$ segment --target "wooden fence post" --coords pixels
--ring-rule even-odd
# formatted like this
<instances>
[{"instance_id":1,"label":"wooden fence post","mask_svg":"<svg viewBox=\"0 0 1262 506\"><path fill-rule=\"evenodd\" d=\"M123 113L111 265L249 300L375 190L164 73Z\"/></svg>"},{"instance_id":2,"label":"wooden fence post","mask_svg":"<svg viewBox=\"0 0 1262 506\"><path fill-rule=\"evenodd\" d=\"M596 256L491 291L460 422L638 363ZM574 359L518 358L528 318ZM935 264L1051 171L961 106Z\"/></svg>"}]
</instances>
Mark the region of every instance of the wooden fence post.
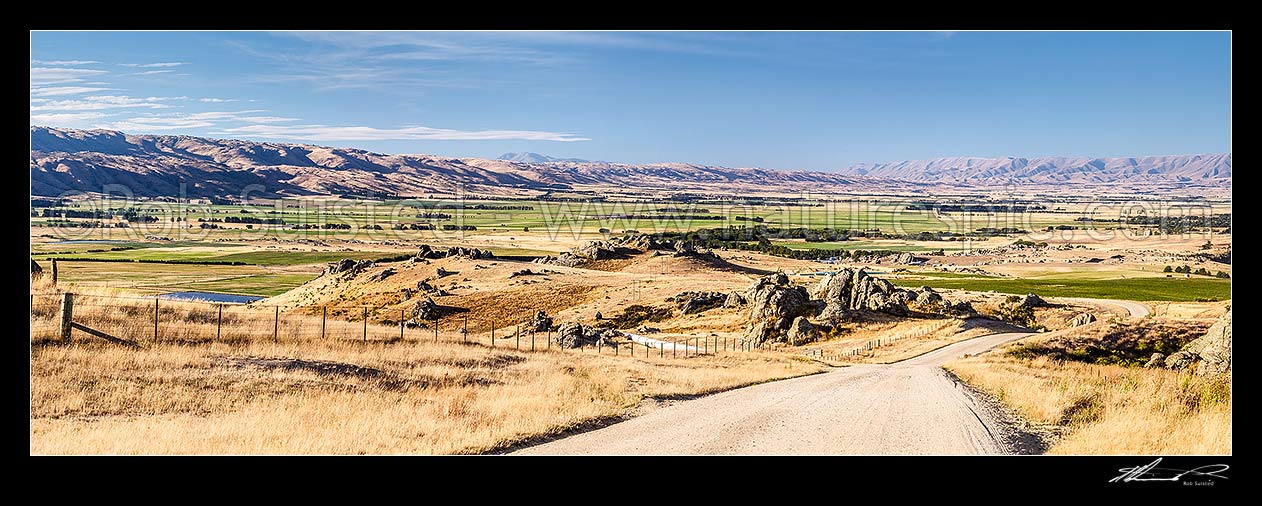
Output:
<instances>
[{"instance_id":1,"label":"wooden fence post","mask_svg":"<svg viewBox=\"0 0 1262 506\"><path fill-rule=\"evenodd\" d=\"M274 319L274 332L273 339L274 341L278 340L279 310L279 306L275 306Z\"/></svg>"},{"instance_id":2,"label":"wooden fence post","mask_svg":"<svg viewBox=\"0 0 1262 506\"><path fill-rule=\"evenodd\" d=\"M159 334L159 299L155 296L155 302L154 325L154 340L157 341Z\"/></svg>"},{"instance_id":3,"label":"wooden fence post","mask_svg":"<svg viewBox=\"0 0 1262 506\"><path fill-rule=\"evenodd\" d=\"M467 342L467 335L469 330L468 315L466 314L464 318L464 326L462 330L462 343Z\"/></svg>"},{"instance_id":4,"label":"wooden fence post","mask_svg":"<svg viewBox=\"0 0 1262 506\"><path fill-rule=\"evenodd\" d=\"M320 334L321 339L324 339L326 335L327 306L323 306L322 310L321 333Z\"/></svg>"},{"instance_id":5,"label":"wooden fence post","mask_svg":"<svg viewBox=\"0 0 1262 506\"><path fill-rule=\"evenodd\" d=\"M52 283L55 288L58 281L58 266L57 261L55 258L51 260L51 273Z\"/></svg>"},{"instance_id":6,"label":"wooden fence post","mask_svg":"<svg viewBox=\"0 0 1262 506\"><path fill-rule=\"evenodd\" d=\"M223 307L222 303L218 305L217 331L216 337L218 341L221 337L222 323Z\"/></svg>"},{"instance_id":7,"label":"wooden fence post","mask_svg":"<svg viewBox=\"0 0 1262 506\"><path fill-rule=\"evenodd\" d=\"M491 323L490 336L490 345L493 349L495 346L495 322L494 319Z\"/></svg>"},{"instance_id":8,"label":"wooden fence post","mask_svg":"<svg viewBox=\"0 0 1262 506\"><path fill-rule=\"evenodd\" d=\"M515 335L514 333L515 341L515 349L520 351L520 324L515 327Z\"/></svg>"},{"instance_id":9,"label":"wooden fence post","mask_svg":"<svg viewBox=\"0 0 1262 506\"><path fill-rule=\"evenodd\" d=\"M403 341L404 335L404 321L405 311L401 308L400 313L399 329L400 333L399 339Z\"/></svg>"},{"instance_id":10,"label":"wooden fence post","mask_svg":"<svg viewBox=\"0 0 1262 506\"><path fill-rule=\"evenodd\" d=\"M63 293L61 304L61 312L60 335L62 340L70 340L72 328L73 298L73 293Z\"/></svg>"},{"instance_id":11,"label":"wooden fence post","mask_svg":"<svg viewBox=\"0 0 1262 506\"><path fill-rule=\"evenodd\" d=\"M363 323L362 321L363 331L362 338L363 342L366 342L367 334L367 323L368 315L367 306L362 307Z\"/></svg>"}]
</instances>

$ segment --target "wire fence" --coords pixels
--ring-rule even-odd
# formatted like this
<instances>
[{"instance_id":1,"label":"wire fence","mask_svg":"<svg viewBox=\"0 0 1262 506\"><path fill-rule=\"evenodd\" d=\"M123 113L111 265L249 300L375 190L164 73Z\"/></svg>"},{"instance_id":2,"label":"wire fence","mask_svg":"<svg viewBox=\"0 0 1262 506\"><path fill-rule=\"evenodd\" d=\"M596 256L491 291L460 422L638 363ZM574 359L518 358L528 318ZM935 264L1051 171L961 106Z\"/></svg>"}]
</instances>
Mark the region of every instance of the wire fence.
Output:
<instances>
[{"instance_id":1,"label":"wire fence","mask_svg":"<svg viewBox=\"0 0 1262 506\"><path fill-rule=\"evenodd\" d=\"M158 297L70 294L70 318L63 319L67 295L63 293L37 293L31 295L31 338L33 343L57 342L66 337L64 325L69 322L115 338L139 344L166 343L335 340L369 342L457 343L527 352L562 351L645 358L687 358L720 354L784 350L774 343L757 343L742 338L717 336L657 339L643 337L603 339L572 335L561 338L556 328L531 328L528 321L510 322L476 318L459 313L426 320L408 317L407 311L369 306L309 306L298 310L266 305L172 300ZM88 332L75 330L69 334L74 340Z\"/></svg>"}]
</instances>

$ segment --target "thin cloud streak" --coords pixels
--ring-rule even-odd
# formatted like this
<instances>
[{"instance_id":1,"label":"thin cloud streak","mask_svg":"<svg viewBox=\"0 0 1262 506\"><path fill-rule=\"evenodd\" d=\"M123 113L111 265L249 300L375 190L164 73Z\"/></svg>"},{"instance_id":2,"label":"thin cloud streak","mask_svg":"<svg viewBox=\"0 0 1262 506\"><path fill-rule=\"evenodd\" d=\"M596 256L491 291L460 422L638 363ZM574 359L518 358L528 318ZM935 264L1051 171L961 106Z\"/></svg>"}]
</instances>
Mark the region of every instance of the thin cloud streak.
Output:
<instances>
[{"instance_id":1,"label":"thin cloud streak","mask_svg":"<svg viewBox=\"0 0 1262 506\"><path fill-rule=\"evenodd\" d=\"M173 67L187 64L184 62L157 62L155 63L122 63L118 65L126 67L141 68L150 68Z\"/></svg>"},{"instance_id":2,"label":"thin cloud streak","mask_svg":"<svg viewBox=\"0 0 1262 506\"><path fill-rule=\"evenodd\" d=\"M56 66L71 66L82 65L99 64L102 62L91 60L31 60L33 64Z\"/></svg>"},{"instance_id":3,"label":"thin cloud streak","mask_svg":"<svg viewBox=\"0 0 1262 506\"><path fill-rule=\"evenodd\" d=\"M33 87L30 91L31 96L36 97L61 96L114 90L113 88L84 86L64 86L62 87Z\"/></svg>"}]
</instances>

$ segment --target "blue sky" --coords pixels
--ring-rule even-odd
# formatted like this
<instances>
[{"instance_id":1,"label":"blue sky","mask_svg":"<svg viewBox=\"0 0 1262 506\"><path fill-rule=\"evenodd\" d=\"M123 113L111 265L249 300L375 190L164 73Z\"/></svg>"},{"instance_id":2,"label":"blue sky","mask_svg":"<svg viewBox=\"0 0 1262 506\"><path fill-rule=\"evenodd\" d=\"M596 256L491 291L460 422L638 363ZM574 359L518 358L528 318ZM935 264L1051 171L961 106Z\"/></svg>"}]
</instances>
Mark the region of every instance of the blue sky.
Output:
<instances>
[{"instance_id":1,"label":"blue sky","mask_svg":"<svg viewBox=\"0 0 1262 506\"><path fill-rule=\"evenodd\" d=\"M32 32L31 37L31 125L113 129L134 133L181 134L357 147L380 152L492 157L508 151L531 151L556 156L637 163L674 161L735 166L828 170L860 163L952 156L1130 156L1231 152L1231 37L1227 32L133 32Z\"/></svg>"}]
</instances>

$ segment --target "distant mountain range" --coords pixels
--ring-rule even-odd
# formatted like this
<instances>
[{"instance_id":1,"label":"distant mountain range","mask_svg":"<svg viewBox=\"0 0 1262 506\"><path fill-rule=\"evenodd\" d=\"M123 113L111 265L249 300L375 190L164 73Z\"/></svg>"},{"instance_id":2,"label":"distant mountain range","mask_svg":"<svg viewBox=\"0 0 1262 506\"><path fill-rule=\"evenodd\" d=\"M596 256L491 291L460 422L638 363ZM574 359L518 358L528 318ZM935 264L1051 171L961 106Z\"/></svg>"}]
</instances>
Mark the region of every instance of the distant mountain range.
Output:
<instances>
[{"instance_id":1,"label":"distant mountain range","mask_svg":"<svg viewBox=\"0 0 1262 506\"><path fill-rule=\"evenodd\" d=\"M841 170L842 174L885 178L930 183L986 184L1007 183L1107 183L1128 181L1147 182L1197 182L1211 184L1230 184L1232 164L1229 154L1172 155L1131 158L1090 158L1086 157L996 158L957 157L875 164L860 164Z\"/></svg>"},{"instance_id":2,"label":"distant mountain range","mask_svg":"<svg viewBox=\"0 0 1262 506\"><path fill-rule=\"evenodd\" d=\"M84 130L31 126L31 187L33 195L54 196L72 191L101 193L109 185L121 185L138 196L171 196L286 195L414 195L467 193L475 195L530 196L578 191L657 193L796 194L907 188L923 190L933 186L983 186L1013 183L1048 184L1134 183L1185 184L1230 187L1231 154L1105 159L1081 158L954 158L854 166L838 172L797 171L726 167L680 163L629 164L552 158L534 153L508 153L495 160L419 155L387 155L358 149L185 136L135 135L106 130Z\"/></svg>"},{"instance_id":3,"label":"distant mountain range","mask_svg":"<svg viewBox=\"0 0 1262 506\"><path fill-rule=\"evenodd\" d=\"M591 161L587 160L574 158L558 158L531 152L512 152L504 153L495 159L499 160L526 163L572 162L573 163L587 163Z\"/></svg>"},{"instance_id":4,"label":"distant mountain range","mask_svg":"<svg viewBox=\"0 0 1262 506\"><path fill-rule=\"evenodd\" d=\"M254 195L292 195L391 194L406 195L451 194L463 191L471 194L533 196L554 192L597 189L640 190L647 192L707 192L796 191L849 187L855 180L835 173L719 167L678 163L644 164L639 165L599 162L551 162L537 163L421 155L387 155L357 149L184 136L134 135L108 130L80 130L32 126L31 131L31 183L33 195L54 196L68 191L101 192L108 185L122 185L138 196L217 196L240 195L251 187Z\"/></svg>"}]
</instances>

